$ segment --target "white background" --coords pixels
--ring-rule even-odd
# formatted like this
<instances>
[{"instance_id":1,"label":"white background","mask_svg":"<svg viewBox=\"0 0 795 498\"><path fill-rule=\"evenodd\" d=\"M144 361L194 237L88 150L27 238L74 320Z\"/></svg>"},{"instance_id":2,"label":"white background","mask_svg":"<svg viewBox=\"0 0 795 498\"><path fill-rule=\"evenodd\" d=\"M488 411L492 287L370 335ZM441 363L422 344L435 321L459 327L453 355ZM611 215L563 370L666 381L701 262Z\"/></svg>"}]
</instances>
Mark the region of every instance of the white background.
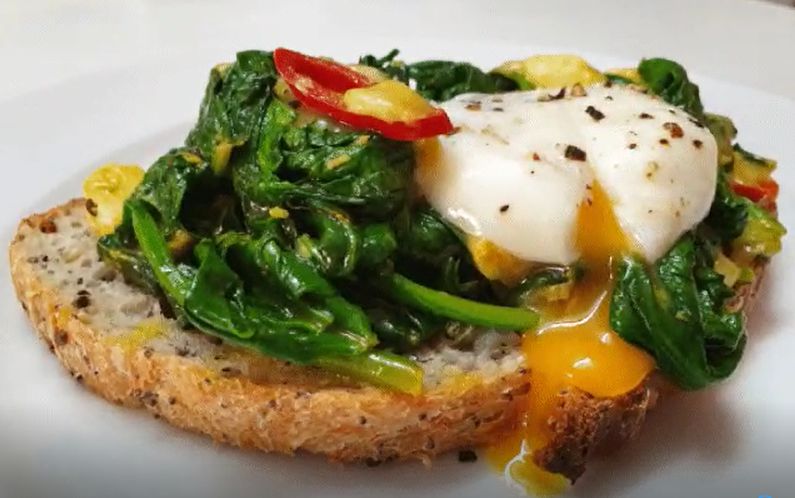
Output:
<instances>
[{"instance_id":1,"label":"white background","mask_svg":"<svg viewBox=\"0 0 795 498\"><path fill-rule=\"evenodd\" d=\"M256 2L67 0L31 2L0 0L0 157L4 174L0 187L0 238L7 243L17 220L32 209L42 209L77 194L85 171L109 159L145 164L180 139L196 113L208 67L241 49L286 46L350 59L363 52L382 53L394 46L405 47L406 58L454 57L488 65L542 51L585 53L596 65L633 64L643 56L663 55L681 61L700 84L707 108L732 115L741 131L740 139L749 149L781 159L782 218L795 228L795 77L795 10L753 1L483 1ZM32 335L12 295L5 261L1 263L0 307L5 325L0 328L0 497L9 496L314 496L500 496L512 492L480 463L466 466L443 458L429 471L413 464L367 469L327 465L318 459L269 456L222 447L168 427L139 412L120 409L85 392L70 379ZM789 455L795 439L795 361L792 252L789 241L773 266L749 328L752 338L744 361L731 381L716 388L666 401L647 425L640 439L619 453L596 463L574 491L574 496L794 496L795 480Z\"/></svg>"}]
</instances>

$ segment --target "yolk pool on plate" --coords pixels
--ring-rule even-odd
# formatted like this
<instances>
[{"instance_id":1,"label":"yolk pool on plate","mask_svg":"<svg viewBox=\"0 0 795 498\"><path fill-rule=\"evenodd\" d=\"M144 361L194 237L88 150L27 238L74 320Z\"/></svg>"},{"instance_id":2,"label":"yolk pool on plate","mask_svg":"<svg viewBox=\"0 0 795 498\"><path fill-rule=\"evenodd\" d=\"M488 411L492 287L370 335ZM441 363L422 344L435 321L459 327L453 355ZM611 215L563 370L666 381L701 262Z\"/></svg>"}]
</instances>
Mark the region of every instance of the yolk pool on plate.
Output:
<instances>
[{"instance_id":1,"label":"yolk pool on plate","mask_svg":"<svg viewBox=\"0 0 795 498\"><path fill-rule=\"evenodd\" d=\"M611 270L612 260L632 251L632 245L622 231L613 213L608 197L598 184L594 183L590 190L590 199L581 205L578 217L576 243L586 269L584 276L576 285L570 299L544 306L541 310L546 326L524 336L522 347L531 377L531 391L521 432L499 445L488 449L487 453L492 464L503 470L507 476L535 495L548 495L563 492L568 482L561 476L543 471L533 463L533 452L549 443L552 436L547 422L554 411L558 393L572 386L598 397L612 397L626 393L638 385L654 367L654 360L643 351L623 341L611 328L609 322L609 307L613 284Z\"/></svg>"}]
</instances>

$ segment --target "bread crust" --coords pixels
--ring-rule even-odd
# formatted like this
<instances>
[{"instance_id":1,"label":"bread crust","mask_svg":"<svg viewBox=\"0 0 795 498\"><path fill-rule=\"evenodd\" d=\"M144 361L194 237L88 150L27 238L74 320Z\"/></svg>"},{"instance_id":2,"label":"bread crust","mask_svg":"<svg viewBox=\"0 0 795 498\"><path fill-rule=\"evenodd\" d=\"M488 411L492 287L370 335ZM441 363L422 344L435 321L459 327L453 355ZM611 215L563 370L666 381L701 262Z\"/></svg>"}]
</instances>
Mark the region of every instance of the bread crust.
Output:
<instances>
[{"instance_id":1,"label":"bread crust","mask_svg":"<svg viewBox=\"0 0 795 498\"><path fill-rule=\"evenodd\" d=\"M68 299L43 283L20 243L28 236L44 235L55 226L54 220L86 205L83 200L77 199L22 221L9 249L12 278L18 299L42 340L74 378L101 396L124 406L140 407L178 427L209 435L216 441L268 451L291 454L300 451L322 454L335 461L363 461L373 464L394 459L417 458L427 462L434 455L457 448L471 447L495 441L518 427L532 381L524 369L495 378L441 384L417 397L367 386L338 385L312 381L312 376L302 376L299 380L264 383L241 376L223 377L194 359L142 349L126 353L101 338L102 333L81 321ZM630 393L613 398L596 398L576 389L561 392L549 423L554 435L548 446L535 454L538 465L574 480L583 473L588 456L598 447L636 437L648 411L654 407L662 388L659 375L652 374Z\"/></svg>"}]
</instances>

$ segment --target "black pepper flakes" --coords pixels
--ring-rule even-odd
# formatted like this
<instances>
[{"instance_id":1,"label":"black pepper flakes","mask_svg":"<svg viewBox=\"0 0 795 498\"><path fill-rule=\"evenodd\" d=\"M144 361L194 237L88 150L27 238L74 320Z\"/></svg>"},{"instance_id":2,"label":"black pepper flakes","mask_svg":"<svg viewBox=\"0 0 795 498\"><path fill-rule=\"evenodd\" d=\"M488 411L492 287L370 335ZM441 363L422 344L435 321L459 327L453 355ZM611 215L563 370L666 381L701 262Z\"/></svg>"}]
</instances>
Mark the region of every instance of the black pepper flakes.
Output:
<instances>
[{"instance_id":1,"label":"black pepper flakes","mask_svg":"<svg viewBox=\"0 0 795 498\"><path fill-rule=\"evenodd\" d=\"M573 145L567 145L564 153L564 157L570 160L577 161L585 161L587 157L585 151Z\"/></svg>"},{"instance_id":2,"label":"black pepper flakes","mask_svg":"<svg viewBox=\"0 0 795 498\"><path fill-rule=\"evenodd\" d=\"M564 87L562 88L561 88L557 94L549 94L549 99L552 100L560 100L564 98L566 94L566 88Z\"/></svg>"},{"instance_id":3,"label":"black pepper flakes","mask_svg":"<svg viewBox=\"0 0 795 498\"><path fill-rule=\"evenodd\" d=\"M663 138L659 140L659 143L662 145L669 145L669 141L667 139Z\"/></svg>"},{"instance_id":4,"label":"black pepper flakes","mask_svg":"<svg viewBox=\"0 0 795 498\"><path fill-rule=\"evenodd\" d=\"M650 114L644 112L639 115L640 120L641 119L653 119L653 116Z\"/></svg>"},{"instance_id":5,"label":"black pepper flakes","mask_svg":"<svg viewBox=\"0 0 795 498\"><path fill-rule=\"evenodd\" d=\"M635 143L630 143L628 146L629 149L635 149L637 146L637 144Z\"/></svg>"},{"instance_id":6,"label":"black pepper flakes","mask_svg":"<svg viewBox=\"0 0 795 498\"><path fill-rule=\"evenodd\" d=\"M671 122L667 122L663 124L663 128L667 130L670 134L671 138L681 138L684 136L684 132L682 128L677 123Z\"/></svg>"},{"instance_id":7,"label":"black pepper flakes","mask_svg":"<svg viewBox=\"0 0 795 498\"><path fill-rule=\"evenodd\" d=\"M705 127L703 123L702 123L698 120L694 118L691 117L687 119L693 124L699 128L703 128Z\"/></svg>"},{"instance_id":8,"label":"black pepper flakes","mask_svg":"<svg viewBox=\"0 0 795 498\"><path fill-rule=\"evenodd\" d=\"M472 450L466 449L468 450L463 450L459 451L458 456L458 461L462 463L471 463L476 462L478 458L476 453Z\"/></svg>"},{"instance_id":9,"label":"black pepper flakes","mask_svg":"<svg viewBox=\"0 0 795 498\"><path fill-rule=\"evenodd\" d=\"M592 118L596 121L600 121L605 118L605 114L598 110L594 107L595 106L590 105L586 108L585 112Z\"/></svg>"},{"instance_id":10,"label":"black pepper flakes","mask_svg":"<svg viewBox=\"0 0 795 498\"><path fill-rule=\"evenodd\" d=\"M504 108L500 107L494 107L492 110L496 112L504 112Z\"/></svg>"},{"instance_id":11,"label":"black pepper flakes","mask_svg":"<svg viewBox=\"0 0 795 498\"><path fill-rule=\"evenodd\" d=\"M510 207L510 205L506 204L504 205L502 205L499 209L500 213L504 213L508 211Z\"/></svg>"},{"instance_id":12,"label":"black pepper flakes","mask_svg":"<svg viewBox=\"0 0 795 498\"><path fill-rule=\"evenodd\" d=\"M696 139L692 142L695 148L698 149L702 148L703 144L704 143L700 140Z\"/></svg>"},{"instance_id":13,"label":"black pepper flakes","mask_svg":"<svg viewBox=\"0 0 795 498\"><path fill-rule=\"evenodd\" d=\"M480 111L481 109L481 103L479 102L469 102L465 107L466 110L475 111Z\"/></svg>"},{"instance_id":14,"label":"black pepper flakes","mask_svg":"<svg viewBox=\"0 0 795 498\"><path fill-rule=\"evenodd\" d=\"M609 101L613 101L614 99L611 95L607 95L605 98L605 100Z\"/></svg>"}]
</instances>

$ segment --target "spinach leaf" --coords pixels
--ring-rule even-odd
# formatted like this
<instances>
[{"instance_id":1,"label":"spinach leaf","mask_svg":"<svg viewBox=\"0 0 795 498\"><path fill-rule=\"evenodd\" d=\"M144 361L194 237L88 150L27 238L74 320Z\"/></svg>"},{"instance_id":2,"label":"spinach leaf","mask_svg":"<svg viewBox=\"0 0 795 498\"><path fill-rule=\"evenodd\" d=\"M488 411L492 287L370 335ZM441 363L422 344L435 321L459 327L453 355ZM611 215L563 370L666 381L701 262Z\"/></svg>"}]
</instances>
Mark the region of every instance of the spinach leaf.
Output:
<instances>
[{"instance_id":1,"label":"spinach leaf","mask_svg":"<svg viewBox=\"0 0 795 498\"><path fill-rule=\"evenodd\" d=\"M359 231L345 211L325 203L314 201L309 204L309 209L294 211L300 218L306 228L318 235L314 237L307 233L300 235L295 242L296 253L312 263L320 272L327 276L336 277L351 275L359 261L360 241Z\"/></svg>"},{"instance_id":2,"label":"spinach leaf","mask_svg":"<svg viewBox=\"0 0 795 498\"><path fill-rule=\"evenodd\" d=\"M167 235L171 235L182 226L180 215L189 190L209 181L214 181L208 164L202 160L199 156L187 149L174 149L157 160L146 172L142 181L130 197L130 201L144 201L156 211L161 226Z\"/></svg>"},{"instance_id":3,"label":"spinach leaf","mask_svg":"<svg viewBox=\"0 0 795 498\"><path fill-rule=\"evenodd\" d=\"M370 298L370 305L365 307L366 312L375 332L382 344L399 352L408 352L415 349L440 333L444 328L444 320L431 314L425 313L392 303L385 299L374 299Z\"/></svg>"},{"instance_id":4,"label":"spinach leaf","mask_svg":"<svg viewBox=\"0 0 795 498\"><path fill-rule=\"evenodd\" d=\"M359 58L358 63L362 65L370 66L379 70L393 79L399 80L406 84L410 83L407 68L407 64L397 58L399 51L398 49L392 49L384 57L377 57L371 54L364 55Z\"/></svg>"},{"instance_id":5,"label":"spinach leaf","mask_svg":"<svg viewBox=\"0 0 795 498\"><path fill-rule=\"evenodd\" d=\"M748 216L748 204L739 196L732 191L729 185L727 175L724 171L720 170L718 174L718 179L715 196L708 215L704 223L725 243L738 237L744 231Z\"/></svg>"},{"instance_id":6,"label":"spinach leaf","mask_svg":"<svg viewBox=\"0 0 795 498\"><path fill-rule=\"evenodd\" d=\"M287 203L305 203L311 200L324 201L348 207L359 214L384 218L393 213L404 204L411 182L411 169L413 162L413 154L410 144L395 142L377 136L333 129L322 120L303 126L296 123L297 112L278 100L273 100L266 111L256 142L251 144L248 154L240 157L233 170L235 188L246 202L269 206Z\"/></svg>"},{"instance_id":7,"label":"spinach leaf","mask_svg":"<svg viewBox=\"0 0 795 498\"><path fill-rule=\"evenodd\" d=\"M734 157L732 143L738 133L732 121L728 117L716 114L706 113L704 119L706 125L715 138L718 148L719 155L718 160L718 165L724 167L729 166L732 162Z\"/></svg>"},{"instance_id":8,"label":"spinach leaf","mask_svg":"<svg viewBox=\"0 0 795 498\"><path fill-rule=\"evenodd\" d=\"M398 50L393 50L384 57L378 58L371 55L364 56L359 59L359 63L378 68L393 78L406 82L413 82L416 86L416 90L425 98L439 102L448 100L460 94L473 92L484 93L495 93L516 90L517 86L514 81L502 75L494 73L486 73L470 63L439 60L430 60L409 64L405 64L394 59L398 54Z\"/></svg>"},{"instance_id":9,"label":"spinach leaf","mask_svg":"<svg viewBox=\"0 0 795 498\"><path fill-rule=\"evenodd\" d=\"M165 238L146 205L136 200L128 200L125 206L131 218L132 229L139 245L141 253L148 263L162 291L177 313L184 311L185 300L196 272L194 268L184 264L178 264L173 261Z\"/></svg>"},{"instance_id":10,"label":"spinach leaf","mask_svg":"<svg viewBox=\"0 0 795 498\"><path fill-rule=\"evenodd\" d=\"M734 293L723 284L722 278L712 268L712 256L692 235L685 235L673 249L650 268L646 268L642 262L632 258L625 258L618 267L616 288L612 297L610 314L611 326L624 339L642 347L655 356L658 367L684 389L697 389L728 376L735 368L744 348L745 338L741 314L725 310L725 302Z\"/></svg>"},{"instance_id":11,"label":"spinach leaf","mask_svg":"<svg viewBox=\"0 0 795 498\"><path fill-rule=\"evenodd\" d=\"M185 301L185 309L192 324L208 333L254 348L270 356L300 363L307 363L324 356L349 355L364 352L369 346L356 335L309 331L295 325L300 322L294 314L274 306L245 292L242 280L221 258L209 240L196 247L196 254L200 264L198 272Z\"/></svg>"},{"instance_id":12,"label":"spinach leaf","mask_svg":"<svg viewBox=\"0 0 795 498\"><path fill-rule=\"evenodd\" d=\"M244 144L250 137L263 112L271 94L271 89L276 81L277 75L270 52L256 51L245 51L237 54L235 63L218 65L212 69L200 110L198 121L188 136L186 142L188 146L197 148L203 157L209 161L215 171L219 172L225 169L234 148Z\"/></svg>"},{"instance_id":13,"label":"spinach leaf","mask_svg":"<svg viewBox=\"0 0 795 498\"><path fill-rule=\"evenodd\" d=\"M742 232L733 242L734 246L741 249L748 254L756 257L769 258L781 251L781 239L787 232L783 225L771 212L743 197L741 200L747 208L747 221Z\"/></svg>"},{"instance_id":14,"label":"spinach leaf","mask_svg":"<svg viewBox=\"0 0 795 498\"><path fill-rule=\"evenodd\" d=\"M291 251L282 248L276 239L266 235L259 239L254 239L246 234L235 234L229 233L224 235L217 241L223 254L231 253L232 257L242 263L243 271L251 277L270 284L269 290L281 294L285 294L296 300L302 299L306 303L327 311L334 319L335 326L346 330L346 332L358 336L367 346L374 346L377 342L365 314L361 308L340 296L336 288L308 262Z\"/></svg>"},{"instance_id":15,"label":"spinach leaf","mask_svg":"<svg viewBox=\"0 0 795 498\"><path fill-rule=\"evenodd\" d=\"M638 66L638 71L646 86L654 93L670 104L678 106L699 120L704 117L703 106L700 99L698 86L689 81L686 71L679 63L663 58L643 59Z\"/></svg>"},{"instance_id":16,"label":"spinach leaf","mask_svg":"<svg viewBox=\"0 0 795 498\"><path fill-rule=\"evenodd\" d=\"M395 231L400 242L395 260L397 270L425 285L431 286L452 294L464 296L473 299L493 300L491 289L487 281L475 268L469 252L458 233L444 222L439 214L425 204L419 204L403 211L394 221Z\"/></svg>"},{"instance_id":17,"label":"spinach leaf","mask_svg":"<svg viewBox=\"0 0 795 498\"><path fill-rule=\"evenodd\" d=\"M118 233L112 233L99 238L97 245L98 254L102 260L119 271L128 283L139 287L152 294L159 294L159 286L153 271L148 262L139 249L123 242Z\"/></svg>"},{"instance_id":18,"label":"spinach leaf","mask_svg":"<svg viewBox=\"0 0 795 498\"><path fill-rule=\"evenodd\" d=\"M388 223L372 223L361 228L360 233L359 264L361 269L365 270L374 269L388 265L398 246L396 235Z\"/></svg>"},{"instance_id":19,"label":"spinach leaf","mask_svg":"<svg viewBox=\"0 0 795 498\"><path fill-rule=\"evenodd\" d=\"M517 285L507 291L503 301L516 306L529 307L539 298L546 300L545 298L554 297L547 295L554 289L558 289L562 286L566 285L573 286L582 271L579 267L574 266L570 267L562 266L547 266L534 271Z\"/></svg>"}]
</instances>

